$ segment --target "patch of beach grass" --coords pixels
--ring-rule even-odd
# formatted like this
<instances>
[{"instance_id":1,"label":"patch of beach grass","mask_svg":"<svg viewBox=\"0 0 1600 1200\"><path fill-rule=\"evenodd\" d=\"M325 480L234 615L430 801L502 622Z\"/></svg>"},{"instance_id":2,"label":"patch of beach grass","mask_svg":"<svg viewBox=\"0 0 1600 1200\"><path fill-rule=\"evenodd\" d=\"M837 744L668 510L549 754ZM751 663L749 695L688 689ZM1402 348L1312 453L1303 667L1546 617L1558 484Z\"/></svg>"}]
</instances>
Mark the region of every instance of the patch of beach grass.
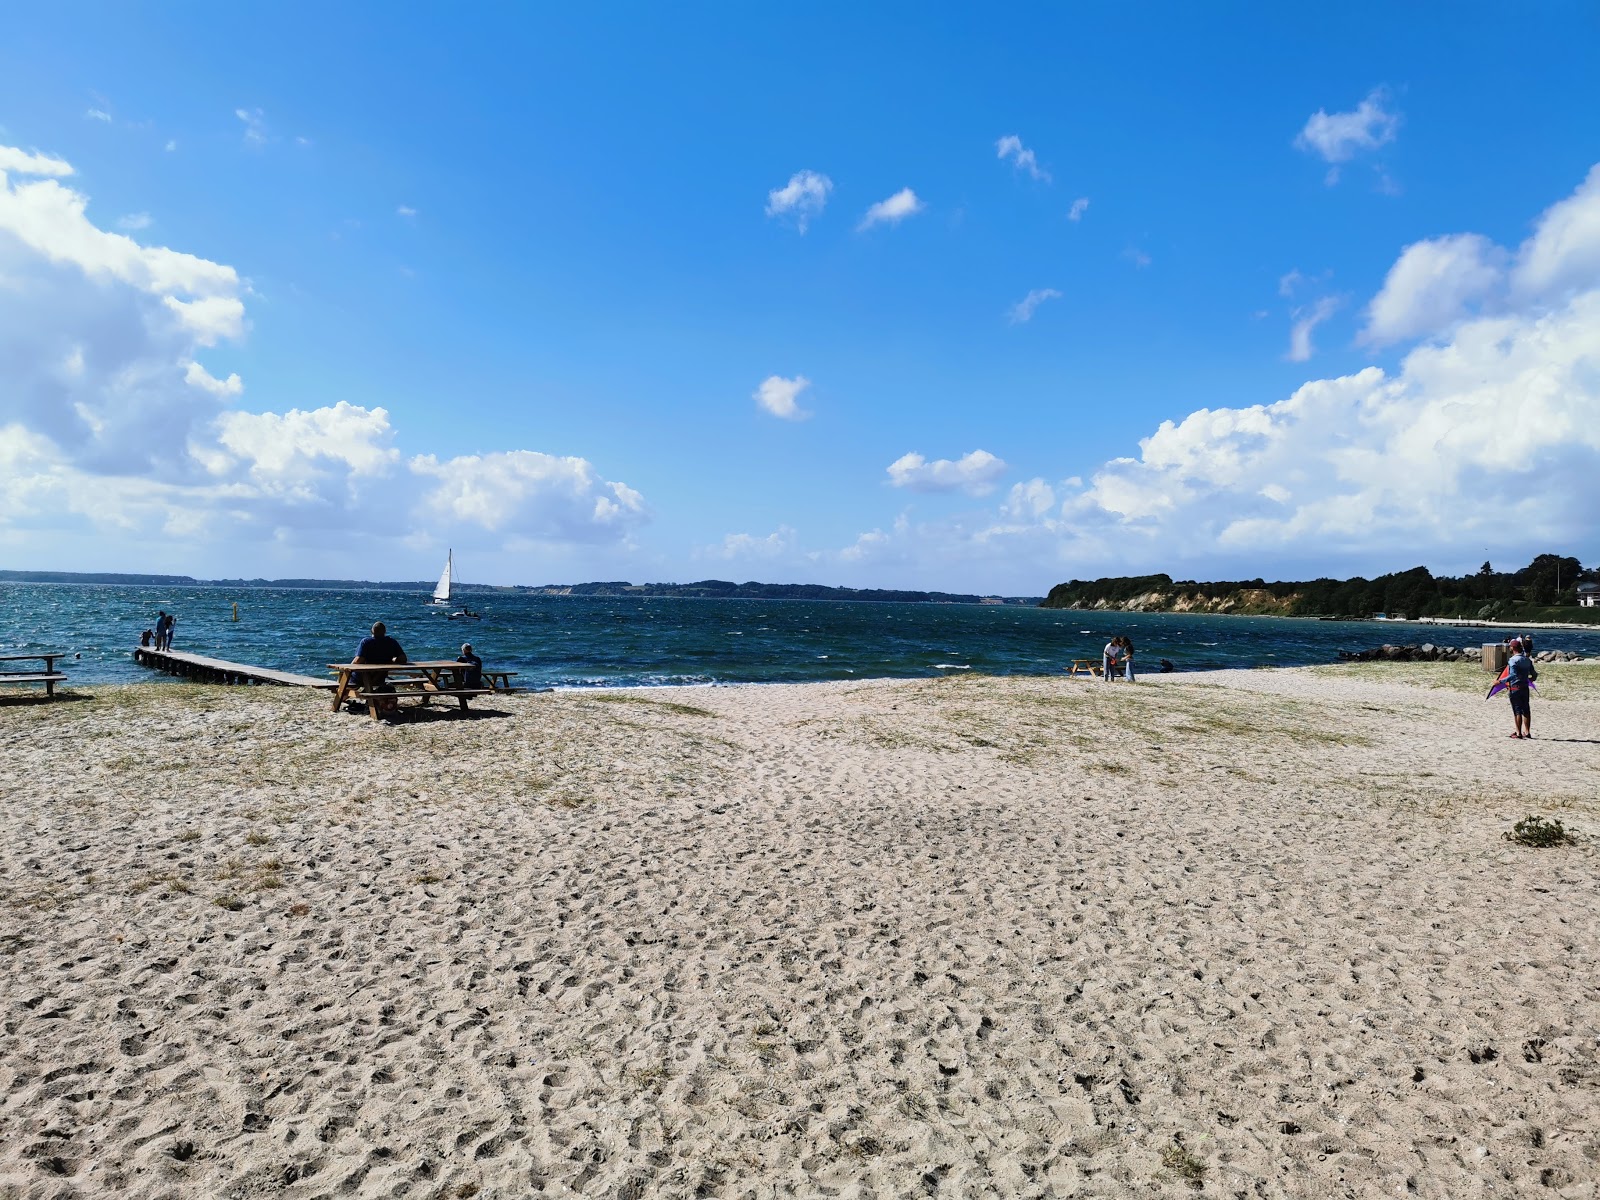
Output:
<instances>
[{"instance_id":1,"label":"patch of beach grass","mask_svg":"<svg viewBox=\"0 0 1600 1200\"><path fill-rule=\"evenodd\" d=\"M1478 662L1358 662L1331 664L1306 668L1319 677L1368 680L1380 683L1392 683L1482 697L1494 679ZM1535 690L1536 698L1547 700L1600 700L1600 662L1535 663L1539 675Z\"/></svg>"},{"instance_id":2,"label":"patch of beach grass","mask_svg":"<svg viewBox=\"0 0 1600 1200\"><path fill-rule=\"evenodd\" d=\"M1570 832L1559 819L1549 819L1536 815L1529 815L1516 823L1504 836L1507 840L1520 845L1537 848L1546 848L1571 844L1575 840Z\"/></svg>"},{"instance_id":3,"label":"patch of beach grass","mask_svg":"<svg viewBox=\"0 0 1600 1200\"><path fill-rule=\"evenodd\" d=\"M1175 1141L1161 1151L1161 1162L1164 1168L1192 1187L1198 1189L1203 1187L1207 1169L1207 1165L1179 1142Z\"/></svg>"},{"instance_id":4,"label":"patch of beach grass","mask_svg":"<svg viewBox=\"0 0 1600 1200\"><path fill-rule=\"evenodd\" d=\"M704 717L716 719L719 715L708 709L678 702L662 700L622 693L599 693L582 695L582 700L591 703L622 704L646 706L659 710L681 715Z\"/></svg>"}]
</instances>

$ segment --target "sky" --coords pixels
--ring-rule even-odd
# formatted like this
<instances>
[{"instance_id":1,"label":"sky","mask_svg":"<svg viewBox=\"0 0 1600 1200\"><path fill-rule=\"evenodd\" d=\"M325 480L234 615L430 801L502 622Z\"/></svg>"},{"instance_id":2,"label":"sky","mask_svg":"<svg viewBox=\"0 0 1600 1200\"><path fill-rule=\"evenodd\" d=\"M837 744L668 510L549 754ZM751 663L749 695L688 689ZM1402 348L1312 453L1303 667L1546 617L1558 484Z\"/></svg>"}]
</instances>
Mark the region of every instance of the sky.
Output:
<instances>
[{"instance_id":1,"label":"sky","mask_svg":"<svg viewBox=\"0 0 1600 1200\"><path fill-rule=\"evenodd\" d=\"M1600 7L1553 4L1307 5L729 5L36 5L12 9L0 47L0 565L17 569L169 572L208 577L432 578L452 548L458 577L474 583L749 580L1035 595L1066 579L1164 571L1178 578L1286 578L1521 565L1546 550L1600 559Z\"/></svg>"}]
</instances>

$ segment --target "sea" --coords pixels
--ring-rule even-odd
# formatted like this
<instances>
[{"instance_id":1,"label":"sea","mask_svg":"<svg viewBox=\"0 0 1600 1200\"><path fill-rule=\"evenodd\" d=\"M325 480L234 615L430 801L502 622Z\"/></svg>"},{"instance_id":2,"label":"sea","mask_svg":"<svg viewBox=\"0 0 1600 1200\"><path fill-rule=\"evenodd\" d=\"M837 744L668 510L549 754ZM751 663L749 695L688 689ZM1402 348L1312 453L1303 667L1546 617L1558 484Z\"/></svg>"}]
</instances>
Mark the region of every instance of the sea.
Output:
<instances>
[{"instance_id":1,"label":"sea","mask_svg":"<svg viewBox=\"0 0 1600 1200\"><path fill-rule=\"evenodd\" d=\"M1095 658L1115 633L1132 638L1141 673L1156 672L1164 659L1177 671L1331 663L1340 652L1391 643L1479 644L1506 636L1502 629L1286 618L1051 610L1025 606L683 598L601 598L472 591L465 599L483 619L456 622L424 604L425 594L394 591L0 583L0 654L50 650L67 654L61 665L76 683L119 683L168 679L133 662L131 652L160 609L178 616L173 649L322 678L329 663L348 661L373 620L383 620L413 660L455 658L466 641L488 666L517 672L520 686L561 688L751 684L985 673L1043 675L1059 673L1075 658ZM1540 630L1536 647L1600 656L1600 632Z\"/></svg>"}]
</instances>

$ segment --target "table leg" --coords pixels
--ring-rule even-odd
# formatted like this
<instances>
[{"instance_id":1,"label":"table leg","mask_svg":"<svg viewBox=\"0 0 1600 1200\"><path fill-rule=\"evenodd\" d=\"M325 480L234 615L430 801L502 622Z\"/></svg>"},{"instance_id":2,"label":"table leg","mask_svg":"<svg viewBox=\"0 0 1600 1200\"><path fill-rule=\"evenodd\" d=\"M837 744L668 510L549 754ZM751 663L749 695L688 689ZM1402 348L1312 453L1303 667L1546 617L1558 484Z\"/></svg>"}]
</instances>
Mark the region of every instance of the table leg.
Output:
<instances>
[{"instance_id":1,"label":"table leg","mask_svg":"<svg viewBox=\"0 0 1600 1200\"><path fill-rule=\"evenodd\" d=\"M341 672L332 705L332 711L339 712L348 691L351 676L349 672Z\"/></svg>"}]
</instances>

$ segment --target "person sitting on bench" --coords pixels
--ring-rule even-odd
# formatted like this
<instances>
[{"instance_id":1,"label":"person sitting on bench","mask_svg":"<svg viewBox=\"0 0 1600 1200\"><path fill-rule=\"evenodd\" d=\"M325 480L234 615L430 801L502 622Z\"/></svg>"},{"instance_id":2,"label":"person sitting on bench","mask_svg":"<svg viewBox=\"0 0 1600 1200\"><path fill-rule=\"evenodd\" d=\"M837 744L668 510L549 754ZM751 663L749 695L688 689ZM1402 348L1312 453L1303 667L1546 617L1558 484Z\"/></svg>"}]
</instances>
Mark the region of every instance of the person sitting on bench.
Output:
<instances>
[{"instance_id":1,"label":"person sitting on bench","mask_svg":"<svg viewBox=\"0 0 1600 1200\"><path fill-rule=\"evenodd\" d=\"M397 640L387 634L386 627L382 621L376 621L371 628L371 635L361 642L353 662L359 664L401 665L407 662L405 652ZM372 672L362 684L362 690L370 692L392 692L392 688L386 683L386 672ZM398 700L388 699L381 701L372 701L379 712L389 715L398 714Z\"/></svg>"},{"instance_id":2,"label":"person sitting on bench","mask_svg":"<svg viewBox=\"0 0 1600 1200\"><path fill-rule=\"evenodd\" d=\"M483 687L482 674L482 659L474 653L471 643L461 645L461 653L456 661L466 666L463 675L463 687L474 689Z\"/></svg>"}]
</instances>

